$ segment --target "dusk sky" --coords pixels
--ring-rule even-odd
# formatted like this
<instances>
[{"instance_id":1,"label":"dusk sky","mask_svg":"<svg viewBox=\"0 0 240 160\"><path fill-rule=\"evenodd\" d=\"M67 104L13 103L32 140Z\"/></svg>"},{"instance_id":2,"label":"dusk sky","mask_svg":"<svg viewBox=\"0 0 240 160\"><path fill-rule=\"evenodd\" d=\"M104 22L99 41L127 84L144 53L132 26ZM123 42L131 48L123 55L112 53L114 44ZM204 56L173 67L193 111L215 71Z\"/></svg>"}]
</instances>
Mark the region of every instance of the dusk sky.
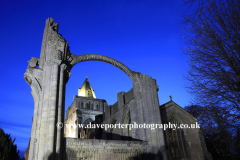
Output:
<instances>
[{"instance_id":1,"label":"dusk sky","mask_svg":"<svg viewBox=\"0 0 240 160\"><path fill-rule=\"evenodd\" d=\"M1 0L0 3L0 33L1 37L0 42L2 59L0 66L2 73L0 81L1 88L0 105L1 109L0 126L6 133L11 133L12 138L16 138L16 143L22 158L28 145L29 139L31 135L31 129L34 104L30 86L26 83L23 77L28 65L27 61L34 57L40 58L40 53L45 22L47 18L52 17L59 26L59 32L69 43L70 49L72 53L77 55L88 54L99 54L111 57L119 61L132 70L150 76L157 81L159 88L158 94L159 98L159 105L164 104L170 100L169 96L173 96L173 101L183 107L190 104L191 97L184 86L187 82L182 75L186 76L188 67L186 61L188 57L182 54L181 50L184 46L182 35L182 29L180 23L181 18L176 9L181 6L181 0L94 0L60 1L30 0L14 1L10 0L6 1ZM127 92L133 87L132 83L129 77L123 72L117 68L104 62L89 61L77 64L71 71L72 74L66 86L66 98L65 109L71 104L74 96L82 85L86 76L86 71L90 83L95 92L97 98L102 99L106 99L109 105L114 104L117 100L117 93L122 91Z\"/></svg>"}]
</instances>

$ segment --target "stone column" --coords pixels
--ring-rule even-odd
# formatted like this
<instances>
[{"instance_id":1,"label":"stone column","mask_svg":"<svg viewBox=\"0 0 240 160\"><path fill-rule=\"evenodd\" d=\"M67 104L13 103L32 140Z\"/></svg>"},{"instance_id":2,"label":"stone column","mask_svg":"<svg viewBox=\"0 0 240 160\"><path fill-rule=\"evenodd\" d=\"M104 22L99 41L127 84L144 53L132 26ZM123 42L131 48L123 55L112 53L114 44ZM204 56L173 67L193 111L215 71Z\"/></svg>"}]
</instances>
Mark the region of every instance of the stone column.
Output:
<instances>
[{"instance_id":1,"label":"stone column","mask_svg":"<svg viewBox=\"0 0 240 160\"><path fill-rule=\"evenodd\" d=\"M38 158L36 159L44 159L44 157L46 153L46 142L48 141L47 138L47 133L46 133L48 130L47 126L48 124L48 111L49 101L50 91L49 87L51 82L51 67L47 62L45 65L46 70L47 68L48 70L44 72L43 79L44 79L42 89L43 87L43 99L41 115L39 122L40 124L39 128L40 130L39 140Z\"/></svg>"},{"instance_id":2,"label":"stone column","mask_svg":"<svg viewBox=\"0 0 240 160\"><path fill-rule=\"evenodd\" d=\"M60 66L59 84L58 106L57 107L57 123L62 123L63 126L64 124L64 112L65 106L64 102L65 96L65 81L64 79L66 66L67 65L63 64L61 65ZM61 151L63 146L62 145L63 134L64 128L57 127L57 131L56 148L56 159L62 160L62 156Z\"/></svg>"},{"instance_id":3,"label":"stone column","mask_svg":"<svg viewBox=\"0 0 240 160\"><path fill-rule=\"evenodd\" d=\"M164 160L165 159L167 160L167 155L166 146L164 138L164 130L161 128L159 128L155 130L159 132L156 132L157 139L156 139L158 142L160 149L161 152ZM154 86L153 84L151 88L152 96L152 100L155 106L159 106L159 100L157 92L158 92L158 87L155 81ZM154 113L156 118L155 119L155 123L162 124L162 120L160 111L160 107L155 107L157 108L153 108L154 110L153 114Z\"/></svg>"},{"instance_id":4,"label":"stone column","mask_svg":"<svg viewBox=\"0 0 240 160\"><path fill-rule=\"evenodd\" d=\"M55 62L54 63L52 66L52 70L53 70L52 74L51 89L50 108L49 109L49 127L48 136L47 151L47 155L49 159L50 157L48 156L51 156L51 159L55 159L55 152L56 154L55 145L55 140L56 124L57 105L58 103L57 99L58 95L58 82L59 68L59 64Z\"/></svg>"},{"instance_id":5,"label":"stone column","mask_svg":"<svg viewBox=\"0 0 240 160\"><path fill-rule=\"evenodd\" d=\"M37 113L36 126L36 131L35 135L36 139L35 138L34 143L35 147L34 145L33 158L31 159L35 159L34 160L38 158L39 147L40 133L40 128L41 124L40 120L41 121L42 108L43 100L42 101L43 97L42 99L43 96L41 92L40 99L42 100L39 100Z\"/></svg>"},{"instance_id":6,"label":"stone column","mask_svg":"<svg viewBox=\"0 0 240 160\"><path fill-rule=\"evenodd\" d=\"M136 99L137 113L137 120L138 124L142 124L144 123L146 118L144 112L144 107L146 107L143 102L142 99L144 95L143 96L142 89L143 89L142 86L141 82L142 80L142 76L141 74L134 74L134 72L132 73L135 75L134 78L133 84L134 90L134 98ZM146 131L143 129L137 129L138 131L138 136L139 136L141 140L146 141L147 141ZM131 118L132 120L132 117Z\"/></svg>"},{"instance_id":7,"label":"stone column","mask_svg":"<svg viewBox=\"0 0 240 160\"><path fill-rule=\"evenodd\" d=\"M139 75L138 78L141 88L139 88L139 92L135 93L136 95L138 94L141 96L137 97L137 106L138 106L141 113L140 113L144 118L144 123L149 124L161 124L161 119L159 106L157 94L157 90L158 88L156 84L156 81L150 77L146 75ZM164 140L163 134L163 130L159 129L152 130L148 128L141 130L141 134L146 135L146 139L142 138L140 139L147 141L148 141L148 152L156 155L156 159L159 155L159 151L162 155L164 160L166 160L167 159ZM138 89L137 86L136 89Z\"/></svg>"},{"instance_id":8,"label":"stone column","mask_svg":"<svg viewBox=\"0 0 240 160\"><path fill-rule=\"evenodd\" d=\"M36 132L37 127L36 129L36 127L37 123L36 125L37 117L38 101L33 105L35 106L34 109L34 114L33 118L32 125L31 137L30 144L32 147L29 148L29 154L28 158L29 158L33 159L34 155L34 151L36 146L35 147ZM35 98L34 100L35 101Z\"/></svg>"},{"instance_id":9,"label":"stone column","mask_svg":"<svg viewBox=\"0 0 240 160\"><path fill-rule=\"evenodd\" d=\"M28 84L32 87L34 100L37 94L39 100L35 101L34 118L33 122L31 143L29 153L29 159L40 159L38 160L47 159L56 159L56 152L61 154L61 150L66 148L61 148L64 142L62 139L64 130L56 130L56 122L63 122L64 115L65 87L66 82L65 73L69 78L70 74L64 69L61 69L61 74L59 71L59 65L63 62L69 65L73 59L72 55L69 49L68 44L65 39L61 35L57 33L58 28L58 24L54 22L53 18L48 18L45 26L40 57L41 58L37 58L33 57L28 63L28 67L26 73L24 73L24 77ZM39 65L39 68L36 66Z\"/></svg>"}]
</instances>

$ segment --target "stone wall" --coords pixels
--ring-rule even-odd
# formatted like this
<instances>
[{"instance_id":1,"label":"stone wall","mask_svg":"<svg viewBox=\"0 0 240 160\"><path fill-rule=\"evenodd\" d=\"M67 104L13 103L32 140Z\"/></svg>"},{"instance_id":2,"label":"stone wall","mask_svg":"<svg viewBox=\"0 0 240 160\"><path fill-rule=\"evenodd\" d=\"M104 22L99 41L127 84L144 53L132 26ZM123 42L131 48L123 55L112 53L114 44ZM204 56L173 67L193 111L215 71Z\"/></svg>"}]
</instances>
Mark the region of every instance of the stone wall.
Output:
<instances>
[{"instance_id":1,"label":"stone wall","mask_svg":"<svg viewBox=\"0 0 240 160\"><path fill-rule=\"evenodd\" d=\"M125 160L129 158L143 159L149 159L146 154L147 150L148 143L147 142L139 141L125 141L109 140L87 139L82 139L66 138L66 160L79 160L83 159L86 160Z\"/></svg>"},{"instance_id":2,"label":"stone wall","mask_svg":"<svg viewBox=\"0 0 240 160\"><path fill-rule=\"evenodd\" d=\"M136 108L134 100L133 95L131 95L133 91L133 87L131 90L126 93L124 92L119 92L117 98L118 96L118 101L112 105L110 105L106 107L106 111L103 114L103 124L117 124L119 123L124 124L128 124L128 121L125 120L128 112L130 112L130 109L134 110L134 108ZM117 129L113 129L112 132L112 133L116 134L115 138L117 138L113 140L125 140L129 138L127 133L126 128L115 128ZM108 133L110 133L111 131L110 127L108 130L101 134L104 135L100 138L107 139L108 139ZM136 115L137 113L136 112L133 112L129 115L133 117L133 116L137 117ZM135 129L131 129L133 130L129 132L134 132L132 135L136 135L135 132ZM139 139L138 137L130 137L132 138ZM134 120L137 121L137 119Z\"/></svg>"},{"instance_id":3,"label":"stone wall","mask_svg":"<svg viewBox=\"0 0 240 160\"><path fill-rule=\"evenodd\" d=\"M193 160L203 160L207 158L207 160L211 160L212 159L210 154L207 150L202 147L204 145L205 147L205 143L204 139L205 138L201 139L201 133L199 128L191 128L186 129L183 129L184 133L184 137L186 142L187 153L187 157L185 157L185 158ZM174 102L170 100L170 102L164 104L160 106L161 110L162 120L164 124L168 124L168 123L172 116L174 116L178 118L182 125L183 124L187 124L190 128L191 124L195 124L198 122L196 118L182 108ZM166 138L165 137L167 148L167 152L168 158L169 160L174 159L171 154L170 151L170 142L169 141L168 128L165 132Z\"/></svg>"}]
</instances>

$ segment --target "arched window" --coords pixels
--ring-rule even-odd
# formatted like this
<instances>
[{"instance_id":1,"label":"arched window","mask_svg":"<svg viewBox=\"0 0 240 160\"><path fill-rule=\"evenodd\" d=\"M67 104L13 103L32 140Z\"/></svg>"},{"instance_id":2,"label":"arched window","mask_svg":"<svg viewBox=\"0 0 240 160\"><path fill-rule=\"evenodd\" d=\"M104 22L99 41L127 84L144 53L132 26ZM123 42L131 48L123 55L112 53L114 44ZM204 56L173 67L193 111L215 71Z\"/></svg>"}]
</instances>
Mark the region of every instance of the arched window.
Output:
<instances>
[{"instance_id":1,"label":"arched window","mask_svg":"<svg viewBox=\"0 0 240 160\"><path fill-rule=\"evenodd\" d=\"M89 111L90 107L90 103L91 102L87 103L87 105L86 109L88 109Z\"/></svg>"},{"instance_id":2,"label":"arched window","mask_svg":"<svg viewBox=\"0 0 240 160\"><path fill-rule=\"evenodd\" d=\"M87 126L87 123L88 125L91 121L92 122L94 121L90 118L89 118L85 120L83 124L85 125L83 126Z\"/></svg>"},{"instance_id":3,"label":"arched window","mask_svg":"<svg viewBox=\"0 0 240 160\"><path fill-rule=\"evenodd\" d=\"M81 109L83 109L84 108L83 101L81 104Z\"/></svg>"},{"instance_id":4,"label":"arched window","mask_svg":"<svg viewBox=\"0 0 240 160\"><path fill-rule=\"evenodd\" d=\"M168 143L170 154L173 159L177 158L184 158L188 157L187 148L184 134L184 130L183 129L179 127L181 123L176 116L172 116L169 121L170 124L175 124L177 125L177 129L173 128L169 128L168 131Z\"/></svg>"},{"instance_id":5,"label":"arched window","mask_svg":"<svg viewBox=\"0 0 240 160\"><path fill-rule=\"evenodd\" d=\"M97 103L96 110L100 110L99 107L99 105Z\"/></svg>"},{"instance_id":6,"label":"arched window","mask_svg":"<svg viewBox=\"0 0 240 160\"><path fill-rule=\"evenodd\" d=\"M128 112L126 112L123 120L124 124L131 124L132 123L131 119L131 115L130 110L130 109L126 111ZM132 133L129 127L129 125L127 125L127 127L123 129L125 137L126 135L128 139L131 140L132 138Z\"/></svg>"},{"instance_id":7,"label":"arched window","mask_svg":"<svg viewBox=\"0 0 240 160\"><path fill-rule=\"evenodd\" d=\"M91 109L92 111L94 108L94 104L92 102Z\"/></svg>"}]
</instances>

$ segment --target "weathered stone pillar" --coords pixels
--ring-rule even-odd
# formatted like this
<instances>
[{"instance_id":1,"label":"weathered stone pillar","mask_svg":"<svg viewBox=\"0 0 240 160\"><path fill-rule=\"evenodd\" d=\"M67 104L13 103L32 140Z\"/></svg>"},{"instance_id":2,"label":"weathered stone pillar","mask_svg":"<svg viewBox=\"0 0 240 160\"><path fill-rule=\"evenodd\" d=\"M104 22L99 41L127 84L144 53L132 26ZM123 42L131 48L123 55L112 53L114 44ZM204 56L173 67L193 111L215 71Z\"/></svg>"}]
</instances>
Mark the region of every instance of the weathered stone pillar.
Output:
<instances>
[{"instance_id":1,"label":"weathered stone pillar","mask_svg":"<svg viewBox=\"0 0 240 160\"><path fill-rule=\"evenodd\" d=\"M136 98L138 119L138 123L141 124L161 124L161 118L158 99L157 94L158 86L156 85L156 81L150 77L146 75L138 73L135 72L134 91L134 97ZM148 153L154 154L156 158L161 158L158 156L162 155L162 158L165 160L167 159L163 134L163 130L158 128L152 131L149 127L144 129L138 130L139 137L141 137L141 140L148 141ZM160 152L161 154L158 153Z\"/></svg>"},{"instance_id":2,"label":"weathered stone pillar","mask_svg":"<svg viewBox=\"0 0 240 160\"><path fill-rule=\"evenodd\" d=\"M64 115L65 91L65 86L70 75L69 71L70 71L72 66L70 64L73 59L73 54L70 52L68 44L65 39L61 35L57 33L58 29L58 24L54 22L53 18L47 18L43 38L40 58L33 57L30 61L26 72L24 75L26 82L31 86L35 104L33 121L29 154L29 159L33 160L54 159L58 159L63 157L63 155L58 156L57 158L56 153L61 154L63 143L63 129L57 129L56 125L58 121L63 123Z\"/></svg>"},{"instance_id":3,"label":"weathered stone pillar","mask_svg":"<svg viewBox=\"0 0 240 160\"><path fill-rule=\"evenodd\" d=\"M52 74L51 83L51 95L50 104L49 115L49 119L48 124L49 122L48 128L49 126L48 135L48 141L47 150L47 154L48 158L50 155L52 159L55 159L55 155L56 151L55 152L55 147L54 142L55 144L55 138L56 122L57 105L58 103L58 85L59 65L57 62L53 62L55 63L52 66L52 70L53 70Z\"/></svg>"},{"instance_id":4,"label":"weathered stone pillar","mask_svg":"<svg viewBox=\"0 0 240 160\"><path fill-rule=\"evenodd\" d=\"M144 120L148 117L145 117L144 112L144 107L145 107L142 101L143 92L142 94L143 89L142 87L141 80L142 74L137 72L133 72L134 77L133 86L134 92L134 96L136 100L134 101L136 101L137 113L137 117L136 122L137 120L138 124L144 124L145 121ZM144 129L135 129L138 130L138 134L140 134L137 136L141 137L141 140L146 141L147 141L146 132L146 130ZM132 120L132 117L131 118Z\"/></svg>"},{"instance_id":5,"label":"weathered stone pillar","mask_svg":"<svg viewBox=\"0 0 240 160\"><path fill-rule=\"evenodd\" d=\"M32 140L31 141L30 145L33 145L33 147L31 147L31 149L29 153L29 157L32 157L30 158L35 159L35 154L37 146L38 132L39 131L37 127L38 127L37 120L38 120L38 116L37 112L39 107L39 99L36 103L35 101L34 115L33 117L32 128L33 132L31 134L31 138L35 138Z\"/></svg>"},{"instance_id":6,"label":"weathered stone pillar","mask_svg":"<svg viewBox=\"0 0 240 160\"><path fill-rule=\"evenodd\" d=\"M48 112L49 100L50 92L49 87L50 89L51 75L51 69L49 64L47 63L45 63L44 67L47 68L49 68L49 70L44 72L43 79L43 86L42 84L43 89L43 93L42 114L40 118L41 119L40 124L39 130L40 129L39 143L38 158L36 159L44 159L46 151L46 145L48 140L46 136L47 135L46 133L48 130Z\"/></svg>"},{"instance_id":7,"label":"weathered stone pillar","mask_svg":"<svg viewBox=\"0 0 240 160\"><path fill-rule=\"evenodd\" d=\"M63 65L60 65L59 85L58 104L57 111L58 109L57 122L58 124L62 124L63 126L64 127L64 117L65 105L64 101L65 97L65 70L67 66L65 64L61 64ZM61 128L59 127L57 127L57 131L56 148L56 159L62 160L62 152L61 152L63 149L62 143L63 135L64 128Z\"/></svg>"}]
</instances>

